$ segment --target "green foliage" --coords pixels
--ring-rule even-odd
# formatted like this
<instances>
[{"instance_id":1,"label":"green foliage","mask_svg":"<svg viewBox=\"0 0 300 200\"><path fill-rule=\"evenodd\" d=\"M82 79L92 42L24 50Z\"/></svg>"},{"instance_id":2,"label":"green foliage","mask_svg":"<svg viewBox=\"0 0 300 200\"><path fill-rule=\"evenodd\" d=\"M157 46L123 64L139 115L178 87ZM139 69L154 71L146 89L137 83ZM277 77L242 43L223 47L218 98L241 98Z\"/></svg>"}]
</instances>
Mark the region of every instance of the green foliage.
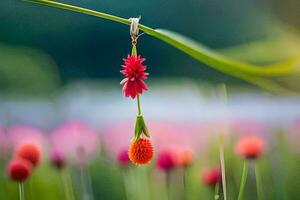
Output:
<instances>
[{"instance_id":1,"label":"green foliage","mask_svg":"<svg viewBox=\"0 0 300 200\"><path fill-rule=\"evenodd\" d=\"M2 93L9 92L14 92L20 94L46 94L51 91L57 88L58 84L57 70L52 60L42 52L29 48L23 47L7 46L9 45L0 44L0 52L1 50L0 59L1 60L0 67L0 88Z\"/></svg>"}]
</instances>

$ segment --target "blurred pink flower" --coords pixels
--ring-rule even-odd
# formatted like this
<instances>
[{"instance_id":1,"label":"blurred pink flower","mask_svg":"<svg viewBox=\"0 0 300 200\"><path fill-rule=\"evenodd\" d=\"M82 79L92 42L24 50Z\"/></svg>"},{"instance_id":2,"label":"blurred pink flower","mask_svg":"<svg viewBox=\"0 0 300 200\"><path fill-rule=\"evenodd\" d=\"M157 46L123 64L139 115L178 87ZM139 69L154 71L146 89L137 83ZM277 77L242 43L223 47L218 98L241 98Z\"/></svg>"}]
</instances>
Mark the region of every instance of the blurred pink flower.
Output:
<instances>
[{"instance_id":1,"label":"blurred pink flower","mask_svg":"<svg viewBox=\"0 0 300 200\"><path fill-rule=\"evenodd\" d=\"M215 186L215 184L219 183L221 180L221 172L219 168L215 167L211 168L207 168L201 171L200 175L200 179L202 183L203 184L212 187L210 186Z\"/></svg>"},{"instance_id":2,"label":"blurred pink flower","mask_svg":"<svg viewBox=\"0 0 300 200\"><path fill-rule=\"evenodd\" d=\"M233 134L244 135L266 135L268 131L266 124L259 122L255 120L235 120L237 121L233 121L230 126L231 128L231 132L235 133Z\"/></svg>"},{"instance_id":3,"label":"blurred pink flower","mask_svg":"<svg viewBox=\"0 0 300 200\"><path fill-rule=\"evenodd\" d=\"M51 136L52 148L62 153L71 159L79 164L84 164L90 160L100 149L100 144L99 135L96 130L85 124L81 122L70 122L61 125L54 130Z\"/></svg>"},{"instance_id":4,"label":"blurred pink flower","mask_svg":"<svg viewBox=\"0 0 300 200\"><path fill-rule=\"evenodd\" d=\"M195 152L202 149L206 147L206 138L209 136L203 132L204 129L202 124L198 123L188 122L167 122L149 121L147 125L151 135L151 139L154 145L157 152L168 150L181 149L190 149ZM114 123L113 125L106 127L105 132L103 136L105 148L106 150L114 155L116 155L122 150L128 147L132 138L134 129L134 122L121 122L119 123Z\"/></svg>"},{"instance_id":5,"label":"blurred pink flower","mask_svg":"<svg viewBox=\"0 0 300 200\"><path fill-rule=\"evenodd\" d=\"M287 137L289 144L289 148L293 151L297 153L300 153L300 141L299 143L300 135L300 118L298 118L290 124L287 131L288 131Z\"/></svg>"},{"instance_id":6,"label":"blurred pink flower","mask_svg":"<svg viewBox=\"0 0 300 200\"><path fill-rule=\"evenodd\" d=\"M64 154L54 149L50 152L50 158L52 166L56 167L58 169L62 169L66 164L66 160Z\"/></svg>"},{"instance_id":7,"label":"blurred pink flower","mask_svg":"<svg viewBox=\"0 0 300 200\"><path fill-rule=\"evenodd\" d=\"M13 147L14 148L15 148L25 143L30 143L35 145L40 149L43 151L48 146L47 139L47 134L38 129L27 125L15 125L8 129L8 134L9 140L10 140Z\"/></svg>"},{"instance_id":8,"label":"blurred pink flower","mask_svg":"<svg viewBox=\"0 0 300 200\"><path fill-rule=\"evenodd\" d=\"M117 160L120 166L127 166L130 162L130 161L128 153L128 149L123 149L125 150L120 151L117 156Z\"/></svg>"},{"instance_id":9,"label":"blurred pink flower","mask_svg":"<svg viewBox=\"0 0 300 200\"><path fill-rule=\"evenodd\" d=\"M11 149L11 142L9 138L6 133L6 129L2 126L0 124L0 157L2 158L8 156L9 153Z\"/></svg>"},{"instance_id":10,"label":"blurred pink flower","mask_svg":"<svg viewBox=\"0 0 300 200\"><path fill-rule=\"evenodd\" d=\"M171 151L162 151L164 152L160 152L157 157L157 161L156 164L158 168L159 169L163 171L167 171L171 170L175 168L177 163L176 162L176 157L175 152Z\"/></svg>"}]
</instances>

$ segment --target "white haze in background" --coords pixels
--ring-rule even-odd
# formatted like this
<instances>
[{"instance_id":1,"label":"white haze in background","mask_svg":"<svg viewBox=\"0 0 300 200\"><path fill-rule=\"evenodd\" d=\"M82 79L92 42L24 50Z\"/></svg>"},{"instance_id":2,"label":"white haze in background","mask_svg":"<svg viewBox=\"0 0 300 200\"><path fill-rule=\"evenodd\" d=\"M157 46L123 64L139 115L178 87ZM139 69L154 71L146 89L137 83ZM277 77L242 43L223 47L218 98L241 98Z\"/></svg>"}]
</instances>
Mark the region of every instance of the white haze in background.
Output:
<instances>
[{"instance_id":1,"label":"white haze in background","mask_svg":"<svg viewBox=\"0 0 300 200\"><path fill-rule=\"evenodd\" d=\"M198 84L188 81L184 81L177 84L173 83L163 83L151 85L150 92L145 93L141 99L143 113L147 120L188 121L197 121L201 122L206 121L228 119L254 119L259 121L275 123L278 125L283 125L292 121L300 117L300 96L296 97L283 97L254 93L245 93L241 92L228 95L228 103L224 104L217 96L218 92L215 90L201 89ZM136 114L136 102L122 95L120 87L111 87L112 84L104 83L96 86L88 84L78 83L65 88L55 100L28 99L22 100L0 100L0 123L7 126L14 123L28 124L47 129L52 129L52 127L62 122L72 120L82 120L98 128L100 128L106 124L126 120L134 121Z\"/></svg>"}]
</instances>

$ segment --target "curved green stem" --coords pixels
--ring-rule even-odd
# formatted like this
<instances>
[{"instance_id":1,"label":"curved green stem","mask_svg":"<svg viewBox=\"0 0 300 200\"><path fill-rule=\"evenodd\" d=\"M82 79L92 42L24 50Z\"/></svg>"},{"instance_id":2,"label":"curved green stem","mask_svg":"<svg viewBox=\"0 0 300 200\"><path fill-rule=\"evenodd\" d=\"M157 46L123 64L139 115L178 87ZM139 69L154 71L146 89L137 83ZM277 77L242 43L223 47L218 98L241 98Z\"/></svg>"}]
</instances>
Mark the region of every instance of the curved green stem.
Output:
<instances>
[{"instance_id":1,"label":"curved green stem","mask_svg":"<svg viewBox=\"0 0 300 200\"><path fill-rule=\"evenodd\" d=\"M196 59L220 71L245 80L259 86L272 91L289 92L286 88L275 82L270 78L292 75L296 73L300 73L299 67L300 59L300 55L292 57L282 62L271 65L265 66L253 65L228 58L192 40L191 39L181 35L170 31L159 29L154 29L140 24L138 28L147 34L163 41L182 51ZM70 5L48 0L24 0L31 2L45 5L60 8L90 15L128 25L132 23L127 19L116 16L79 7Z\"/></svg>"},{"instance_id":2,"label":"curved green stem","mask_svg":"<svg viewBox=\"0 0 300 200\"><path fill-rule=\"evenodd\" d=\"M248 163L246 159L244 162L242 176L240 184L240 188L238 198L238 200L243 200L244 192L246 184L248 173Z\"/></svg>"}]
</instances>

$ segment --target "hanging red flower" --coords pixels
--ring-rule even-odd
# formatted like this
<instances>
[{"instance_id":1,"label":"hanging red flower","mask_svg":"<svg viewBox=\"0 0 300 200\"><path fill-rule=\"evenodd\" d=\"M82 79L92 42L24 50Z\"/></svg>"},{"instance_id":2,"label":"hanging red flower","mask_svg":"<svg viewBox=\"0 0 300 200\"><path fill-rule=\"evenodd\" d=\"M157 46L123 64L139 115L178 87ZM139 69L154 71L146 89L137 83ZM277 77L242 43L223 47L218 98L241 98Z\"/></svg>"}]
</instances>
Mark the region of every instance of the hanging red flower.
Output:
<instances>
[{"instance_id":1,"label":"hanging red flower","mask_svg":"<svg viewBox=\"0 0 300 200\"><path fill-rule=\"evenodd\" d=\"M145 59L140 57L140 55L137 56L133 55L128 55L126 59L123 59L124 63L122 66L124 69L120 71L125 77L121 82L121 84L124 84L123 89L124 90L122 90L126 97L132 96L131 97L133 100L137 95L138 94L142 94L144 90L148 90L148 86L145 84L144 80L147 79L148 73L144 72L146 71L146 66L142 64L145 60Z\"/></svg>"}]
</instances>

